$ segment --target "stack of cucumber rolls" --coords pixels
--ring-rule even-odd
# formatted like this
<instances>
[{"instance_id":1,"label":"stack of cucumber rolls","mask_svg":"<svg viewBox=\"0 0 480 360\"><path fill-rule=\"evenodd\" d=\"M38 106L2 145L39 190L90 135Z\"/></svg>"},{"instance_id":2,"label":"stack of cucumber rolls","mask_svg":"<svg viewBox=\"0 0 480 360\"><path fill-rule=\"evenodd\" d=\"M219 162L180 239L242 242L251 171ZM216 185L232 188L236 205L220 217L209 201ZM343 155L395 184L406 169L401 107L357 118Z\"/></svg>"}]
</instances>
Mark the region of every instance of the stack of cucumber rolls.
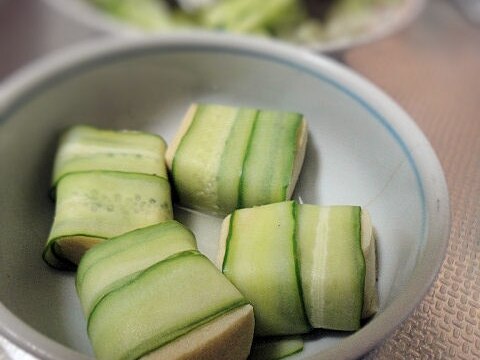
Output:
<instances>
[{"instance_id":1,"label":"stack of cucumber rolls","mask_svg":"<svg viewBox=\"0 0 480 360\"><path fill-rule=\"evenodd\" d=\"M118 131L102 130L83 125L70 128L61 139L55 160L53 178L53 193L56 203L54 220L43 256L45 261L53 267L74 269L87 249L104 240L132 230L168 220L173 218L170 186L167 177L164 159L166 144L161 137L151 134L134 131Z\"/></svg>"},{"instance_id":2,"label":"stack of cucumber rolls","mask_svg":"<svg viewBox=\"0 0 480 360\"><path fill-rule=\"evenodd\" d=\"M63 135L55 160L52 187L56 203L55 216L43 257L49 265L62 269L77 269L76 288L87 323L88 334L97 359L278 359L303 350L302 335L317 329L352 331L360 329L363 320L373 315L377 309L375 237L371 220L367 210L355 205L324 206L300 204L291 199L304 160L308 133L306 121L301 113L211 104L191 104L168 148L161 137L143 132L102 130L86 126L74 126ZM215 265L198 250L194 233L173 219L171 192L179 206L223 218Z\"/></svg>"}]
</instances>

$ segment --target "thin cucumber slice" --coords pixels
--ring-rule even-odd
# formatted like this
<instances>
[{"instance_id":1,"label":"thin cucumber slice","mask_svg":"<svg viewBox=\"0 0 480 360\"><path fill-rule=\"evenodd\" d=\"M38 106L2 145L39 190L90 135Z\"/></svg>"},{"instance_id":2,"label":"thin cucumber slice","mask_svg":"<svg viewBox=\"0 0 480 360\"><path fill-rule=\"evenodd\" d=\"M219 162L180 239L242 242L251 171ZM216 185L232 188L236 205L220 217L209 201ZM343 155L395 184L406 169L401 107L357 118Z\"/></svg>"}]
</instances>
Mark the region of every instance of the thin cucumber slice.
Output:
<instances>
[{"instance_id":1,"label":"thin cucumber slice","mask_svg":"<svg viewBox=\"0 0 480 360\"><path fill-rule=\"evenodd\" d=\"M258 116L246 155L240 184L238 208L242 208L288 200L288 195L287 191L291 182L298 145L298 135L301 131L303 119L302 115L295 113L291 113L271 111L262 111Z\"/></svg>"},{"instance_id":2,"label":"thin cucumber slice","mask_svg":"<svg viewBox=\"0 0 480 360\"><path fill-rule=\"evenodd\" d=\"M223 213L230 213L238 207L238 191L243 170L245 156L250 140L251 134L257 118L259 111L252 109L239 109L228 139L225 145L217 178L218 184L218 204Z\"/></svg>"},{"instance_id":3,"label":"thin cucumber slice","mask_svg":"<svg viewBox=\"0 0 480 360\"><path fill-rule=\"evenodd\" d=\"M171 202L170 185L166 179L151 175L106 171L92 171L86 172L70 173L61 178L57 185L56 194L57 198L56 203L55 216L44 254L44 259L51 265L56 267L67 266L78 263L86 250L105 239L117 236L129 231L172 219L173 215Z\"/></svg>"},{"instance_id":4,"label":"thin cucumber slice","mask_svg":"<svg viewBox=\"0 0 480 360\"><path fill-rule=\"evenodd\" d=\"M362 312L365 280L365 262L361 245L361 208L357 206L341 206L321 207L313 205L297 205L297 241L303 293L306 311L311 325L317 328L352 331L359 329Z\"/></svg>"},{"instance_id":5,"label":"thin cucumber slice","mask_svg":"<svg viewBox=\"0 0 480 360\"><path fill-rule=\"evenodd\" d=\"M190 107L179 130L167 152L166 159L172 174L174 185L180 201L184 206L224 216L237 208L266 204L290 199L303 162L307 136L306 123L302 115L295 113L232 107L217 105L194 105Z\"/></svg>"},{"instance_id":6,"label":"thin cucumber slice","mask_svg":"<svg viewBox=\"0 0 480 360\"><path fill-rule=\"evenodd\" d=\"M237 108L218 105L208 105L198 104L196 108L193 118L189 123L188 127L179 143L173 159L172 166L173 181L180 202L185 205L200 210L209 210L213 212L219 212L217 175L220 167L224 148L238 112Z\"/></svg>"},{"instance_id":7,"label":"thin cucumber slice","mask_svg":"<svg viewBox=\"0 0 480 360\"><path fill-rule=\"evenodd\" d=\"M282 359L294 354L302 351L304 347L304 342L301 336L290 336L286 337L265 337L255 338L252 345L252 349L249 356L248 360L275 360Z\"/></svg>"},{"instance_id":8,"label":"thin cucumber slice","mask_svg":"<svg viewBox=\"0 0 480 360\"><path fill-rule=\"evenodd\" d=\"M144 270L130 282L112 291L101 299L92 311L88 320L88 333L97 359L136 359L157 349L200 327L248 303L243 296L214 266L206 257L195 251L186 251L172 256Z\"/></svg>"},{"instance_id":9,"label":"thin cucumber slice","mask_svg":"<svg viewBox=\"0 0 480 360\"><path fill-rule=\"evenodd\" d=\"M296 261L294 202L283 202L246 209L236 210L231 216L225 245L219 247L225 249L222 269L224 273L252 304L254 308L256 322L255 333L260 336L275 335L298 334L308 332L310 328L305 314L302 300L299 276Z\"/></svg>"},{"instance_id":10,"label":"thin cucumber slice","mask_svg":"<svg viewBox=\"0 0 480 360\"><path fill-rule=\"evenodd\" d=\"M76 287L82 306L85 315L88 316L96 302L110 290L110 286L125 277L138 272L162 260L167 257L179 252L196 249L196 243L194 235L189 230L173 219L165 222L132 231L99 244L87 252L80 262L77 272L76 281Z\"/></svg>"},{"instance_id":11,"label":"thin cucumber slice","mask_svg":"<svg viewBox=\"0 0 480 360\"><path fill-rule=\"evenodd\" d=\"M167 178L167 172L164 159L166 148L166 142L159 136L137 131L121 131L105 130L83 125L78 125L71 128L63 134L55 160L53 174L53 185L55 185L61 177L68 173L81 171L102 170L118 171L149 174Z\"/></svg>"}]
</instances>

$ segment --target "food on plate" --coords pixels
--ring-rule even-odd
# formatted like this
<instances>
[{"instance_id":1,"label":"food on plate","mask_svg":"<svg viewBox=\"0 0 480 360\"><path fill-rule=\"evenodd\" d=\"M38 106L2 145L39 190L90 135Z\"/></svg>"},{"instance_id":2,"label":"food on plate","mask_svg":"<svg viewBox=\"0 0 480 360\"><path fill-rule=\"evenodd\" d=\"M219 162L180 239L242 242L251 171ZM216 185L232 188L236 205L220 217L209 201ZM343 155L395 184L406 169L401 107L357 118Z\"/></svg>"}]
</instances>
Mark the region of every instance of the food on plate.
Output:
<instances>
[{"instance_id":1,"label":"food on plate","mask_svg":"<svg viewBox=\"0 0 480 360\"><path fill-rule=\"evenodd\" d=\"M53 187L55 202L55 216L43 255L44 260L53 267L65 269L74 269L87 249L105 240L132 230L165 221L173 218L170 186L166 173L164 161L165 143L160 137L138 132L112 131L100 130L84 126L76 126L67 131L60 144L54 166Z\"/></svg>"},{"instance_id":2,"label":"food on plate","mask_svg":"<svg viewBox=\"0 0 480 360\"><path fill-rule=\"evenodd\" d=\"M207 104L193 104L189 109L174 139L169 146L166 153L167 166L171 172L173 185L180 203L187 207L216 214L225 215L236 209L286 200L290 199L303 163L307 139L307 127L305 119L298 113Z\"/></svg>"},{"instance_id":3,"label":"food on plate","mask_svg":"<svg viewBox=\"0 0 480 360\"><path fill-rule=\"evenodd\" d=\"M112 16L143 30L171 31L179 29L197 28L274 37L306 45L318 42L326 42L343 38L347 38L371 31L384 19L392 15L404 4L405 0L261 0L97 0L90 0L93 4Z\"/></svg>"},{"instance_id":4,"label":"food on plate","mask_svg":"<svg viewBox=\"0 0 480 360\"><path fill-rule=\"evenodd\" d=\"M87 251L81 261L77 270L76 281L76 287L84 313L87 317L95 305L105 294L109 292L112 285L129 278L136 273L178 252L197 249L195 237L192 232L175 220L169 220L165 222L134 230L99 244L91 251Z\"/></svg>"},{"instance_id":5,"label":"food on plate","mask_svg":"<svg viewBox=\"0 0 480 360\"><path fill-rule=\"evenodd\" d=\"M225 218L222 227L218 257L218 263L223 272L254 306L256 324L255 334L260 335L300 334L316 328L353 331L359 328L361 319L372 315L376 310L377 297L375 283L375 243L370 220L366 212L357 206L331 206L299 205L292 201L288 201L235 211Z\"/></svg>"},{"instance_id":6,"label":"food on plate","mask_svg":"<svg viewBox=\"0 0 480 360\"><path fill-rule=\"evenodd\" d=\"M250 351L254 328L253 308L244 297L216 267L206 257L195 250L195 240L190 232L178 223L172 221L128 233L93 248L82 258L77 275L77 290L87 318L87 330L97 359L137 359L141 357L148 359L246 359Z\"/></svg>"}]
</instances>

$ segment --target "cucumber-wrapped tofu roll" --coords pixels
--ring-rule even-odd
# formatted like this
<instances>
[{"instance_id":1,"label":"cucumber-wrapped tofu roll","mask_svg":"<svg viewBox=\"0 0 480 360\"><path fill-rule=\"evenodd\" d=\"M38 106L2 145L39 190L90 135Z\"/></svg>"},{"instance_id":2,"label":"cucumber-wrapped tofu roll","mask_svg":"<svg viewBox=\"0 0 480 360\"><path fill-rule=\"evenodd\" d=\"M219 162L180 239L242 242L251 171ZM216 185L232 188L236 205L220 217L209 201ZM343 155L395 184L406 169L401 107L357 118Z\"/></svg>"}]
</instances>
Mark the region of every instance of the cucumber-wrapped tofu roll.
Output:
<instances>
[{"instance_id":1,"label":"cucumber-wrapped tofu roll","mask_svg":"<svg viewBox=\"0 0 480 360\"><path fill-rule=\"evenodd\" d=\"M303 162L307 138L306 123L302 115L297 113L205 104L193 104L189 109L174 139L168 148L166 154L167 165L171 172L174 186L180 203L187 207L216 214L225 215L236 209L289 200L293 191Z\"/></svg>"},{"instance_id":2,"label":"cucumber-wrapped tofu roll","mask_svg":"<svg viewBox=\"0 0 480 360\"><path fill-rule=\"evenodd\" d=\"M84 125L70 127L62 136L55 158L52 184L56 202L55 217L43 256L45 261L52 266L59 268L74 268L86 250L103 240L131 230L164 221L172 218L171 195L164 158L166 145L162 137L152 134L135 131L118 131L98 129Z\"/></svg>"},{"instance_id":3,"label":"cucumber-wrapped tofu roll","mask_svg":"<svg viewBox=\"0 0 480 360\"><path fill-rule=\"evenodd\" d=\"M100 129L85 125L78 125L70 128L62 135L55 159L52 181L54 186L62 176L68 173L93 170L106 170L149 174L167 178L167 174L164 157L166 149L166 142L159 136L144 132L128 130L119 131Z\"/></svg>"},{"instance_id":4,"label":"cucumber-wrapped tofu roll","mask_svg":"<svg viewBox=\"0 0 480 360\"><path fill-rule=\"evenodd\" d=\"M170 186L167 180L161 177L143 174L96 170L70 173L63 176L56 186L56 199L55 216L43 256L45 261L53 267L62 268L74 268L86 251L96 244L104 240L132 230L172 219L173 215L171 201Z\"/></svg>"},{"instance_id":5,"label":"cucumber-wrapped tofu roll","mask_svg":"<svg viewBox=\"0 0 480 360\"><path fill-rule=\"evenodd\" d=\"M370 316L376 311L377 297L375 282L375 242L369 215L358 206L340 206L324 207L312 205L299 205L291 201L277 203L246 209L236 210L224 220L221 235L218 261L225 275L232 281L254 306L256 319L256 335L296 334L307 331L309 327L339 330L355 330L359 328L361 318Z\"/></svg>"},{"instance_id":6,"label":"cucumber-wrapped tofu roll","mask_svg":"<svg viewBox=\"0 0 480 360\"><path fill-rule=\"evenodd\" d=\"M196 251L184 251L175 254L131 275L124 281L117 281L110 288L110 292L101 297L88 316L87 330L97 359L122 360L143 358L148 359L246 359L250 351L254 327L253 308L243 296L207 258ZM94 248L90 251L95 252L98 248Z\"/></svg>"}]
</instances>

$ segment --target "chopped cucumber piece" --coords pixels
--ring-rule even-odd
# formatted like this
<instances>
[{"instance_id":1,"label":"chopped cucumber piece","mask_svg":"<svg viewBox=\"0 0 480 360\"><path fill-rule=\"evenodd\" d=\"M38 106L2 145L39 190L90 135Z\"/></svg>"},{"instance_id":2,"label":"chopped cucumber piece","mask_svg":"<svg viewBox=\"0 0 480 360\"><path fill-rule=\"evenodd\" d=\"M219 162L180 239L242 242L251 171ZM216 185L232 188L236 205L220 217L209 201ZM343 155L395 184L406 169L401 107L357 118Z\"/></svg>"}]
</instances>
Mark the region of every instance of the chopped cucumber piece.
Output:
<instances>
[{"instance_id":1,"label":"chopped cucumber piece","mask_svg":"<svg viewBox=\"0 0 480 360\"><path fill-rule=\"evenodd\" d=\"M88 319L88 332L97 359L134 359L152 352L176 340L200 327L224 316L248 304L242 295L215 267L206 257L195 251L186 251L174 255L142 271L130 281L113 290L101 299L93 309ZM249 332L250 341L253 334L253 317L243 330ZM250 348L243 348L245 358ZM236 339L228 338L232 343ZM182 351L181 347L176 350Z\"/></svg>"},{"instance_id":2,"label":"chopped cucumber piece","mask_svg":"<svg viewBox=\"0 0 480 360\"><path fill-rule=\"evenodd\" d=\"M166 153L167 164L172 172L173 181L180 203L188 207L221 215L227 214L238 208L253 206L288 200L291 196L303 162L307 136L306 123L302 115L295 113L231 107L219 105L199 105L194 104L190 108L175 138Z\"/></svg>"},{"instance_id":3,"label":"chopped cucumber piece","mask_svg":"<svg viewBox=\"0 0 480 360\"><path fill-rule=\"evenodd\" d=\"M105 239L120 235L129 231L172 219L173 215L170 192L170 185L166 179L151 175L106 171L75 172L63 176L57 184L55 217L44 253L44 258L46 262L55 267L71 268L78 263L86 250Z\"/></svg>"},{"instance_id":4,"label":"chopped cucumber piece","mask_svg":"<svg viewBox=\"0 0 480 360\"><path fill-rule=\"evenodd\" d=\"M254 339L251 352L249 356L249 360L276 360L281 359L302 351L304 346L304 342L301 336L287 336L282 337L262 337Z\"/></svg>"},{"instance_id":5,"label":"chopped cucumber piece","mask_svg":"<svg viewBox=\"0 0 480 360\"><path fill-rule=\"evenodd\" d=\"M189 230L173 219L165 222L132 231L108 240L94 247L85 254L80 262L77 272L76 281L76 287L85 315L88 316L96 302L110 290L110 286L125 277L136 273L160 261L169 256L179 252L196 249L196 243L194 235Z\"/></svg>"},{"instance_id":6,"label":"chopped cucumber piece","mask_svg":"<svg viewBox=\"0 0 480 360\"><path fill-rule=\"evenodd\" d=\"M307 315L311 325L317 328L323 328L339 330L357 330L360 326L364 295L365 273L365 262L362 251L361 242L361 209L357 206L343 206L321 207L313 205L298 205L297 210L297 243L302 282L303 293Z\"/></svg>"},{"instance_id":7,"label":"chopped cucumber piece","mask_svg":"<svg viewBox=\"0 0 480 360\"><path fill-rule=\"evenodd\" d=\"M164 158L166 143L160 136L136 131L122 131L102 130L83 125L79 125L71 128L62 136L55 160L53 175L54 186L62 176L68 173L74 172L96 170L106 170L149 174L167 178L167 173Z\"/></svg>"},{"instance_id":8,"label":"chopped cucumber piece","mask_svg":"<svg viewBox=\"0 0 480 360\"><path fill-rule=\"evenodd\" d=\"M308 332L310 328L305 314L302 300L299 276L296 261L294 202L282 202L249 209L237 210L225 220L229 222L229 229L225 247L225 251L222 269L225 274L254 306L255 318L255 334L260 336L273 335L299 334Z\"/></svg>"}]
</instances>

